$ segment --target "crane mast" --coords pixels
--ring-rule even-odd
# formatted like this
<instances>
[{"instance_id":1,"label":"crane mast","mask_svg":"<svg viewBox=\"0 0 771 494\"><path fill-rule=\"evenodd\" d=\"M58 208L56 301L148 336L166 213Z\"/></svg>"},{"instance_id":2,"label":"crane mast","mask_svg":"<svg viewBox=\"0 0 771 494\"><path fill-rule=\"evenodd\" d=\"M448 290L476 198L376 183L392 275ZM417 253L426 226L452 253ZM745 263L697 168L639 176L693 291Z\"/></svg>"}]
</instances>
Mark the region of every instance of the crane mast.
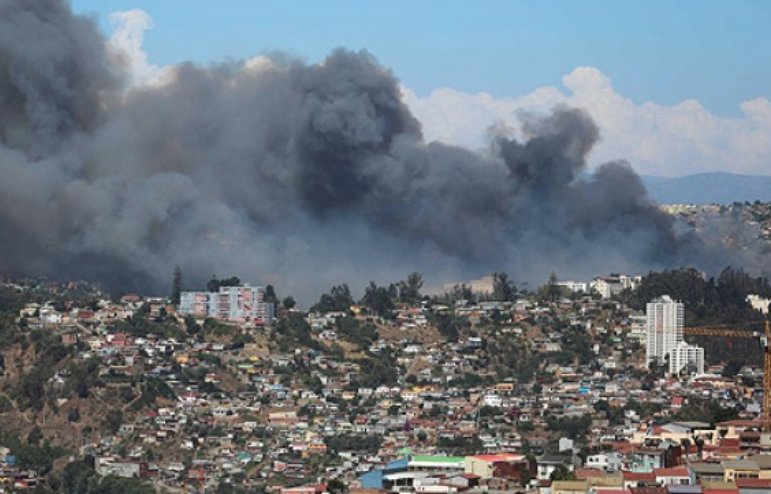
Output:
<instances>
[{"instance_id":1,"label":"crane mast","mask_svg":"<svg viewBox=\"0 0 771 494\"><path fill-rule=\"evenodd\" d=\"M761 339L762 346L764 354L764 377L763 396L762 419L761 423L762 427L762 432L767 433L771 433L771 349L768 347L771 336L770 322L766 319L764 335Z\"/></svg>"}]
</instances>

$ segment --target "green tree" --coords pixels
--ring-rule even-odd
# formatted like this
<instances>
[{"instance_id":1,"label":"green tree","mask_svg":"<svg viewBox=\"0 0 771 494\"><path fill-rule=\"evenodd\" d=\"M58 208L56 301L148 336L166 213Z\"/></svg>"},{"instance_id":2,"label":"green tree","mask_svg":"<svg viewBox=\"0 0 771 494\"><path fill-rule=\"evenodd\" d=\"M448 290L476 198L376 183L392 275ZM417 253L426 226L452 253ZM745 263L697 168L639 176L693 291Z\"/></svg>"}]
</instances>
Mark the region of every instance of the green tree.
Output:
<instances>
[{"instance_id":1,"label":"green tree","mask_svg":"<svg viewBox=\"0 0 771 494\"><path fill-rule=\"evenodd\" d=\"M190 335L194 335L200 332L200 328L196 321L194 316L187 314L184 319L186 332Z\"/></svg>"},{"instance_id":2,"label":"green tree","mask_svg":"<svg viewBox=\"0 0 771 494\"><path fill-rule=\"evenodd\" d=\"M327 484L327 490L332 494L343 494L348 492L346 485L341 481L337 479L330 479Z\"/></svg>"},{"instance_id":3,"label":"green tree","mask_svg":"<svg viewBox=\"0 0 771 494\"><path fill-rule=\"evenodd\" d=\"M388 318L391 316L394 308L394 304L392 295L387 288L377 286L372 280L365 290L365 293L361 301L362 304L370 308L373 313L381 317Z\"/></svg>"},{"instance_id":4,"label":"green tree","mask_svg":"<svg viewBox=\"0 0 771 494\"><path fill-rule=\"evenodd\" d=\"M539 289L535 297L540 301L557 302L561 297L565 297L569 295L568 289L559 285L557 275L552 272L546 284Z\"/></svg>"},{"instance_id":5,"label":"green tree","mask_svg":"<svg viewBox=\"0 0 771 494\"><path fill-rule=\"evenodd\" d=\"M350 290L347 284L340 284L332 287L329 292L322 295L319 300L311 309L312 311L323 312L332 312L334 311L347 312L353 304L353 298L351 295Z\"/></svg>"},{"instance_id":6,"label":"green tree","mask_svg":"<svg viewBox=\"0 0 771 494\"><path fill-rule=\"evenodd\" d=\"M517 289L513 282L509 279L509 275L504 272L495 272L493 275L493 298L497 301L512 301L516 299Z\"/></svg>"},{"instance_id":7,"label":"green tree","mask_svg":"<svg viewBox=\"0 0 771 494\"><path fill-rule=\"evenodd\" d=\"M437 446L441 449L452 455L469 455L476 454L482 451L484 446L480 438L476 435L468 437L469 436L458 436L449 437L441 436L437 442Z\"/></svg>"},{"instance_id":8,"label":"green tree","mask_svg":"<svg viewBox=\"0 0 771 494\"><path fill-rule=\"evenodd\" d=\"M559 464L551 474L549 478L553 481L563 481L576 480L575 474L564 464Z\"/></svg>"},{"instance_id":9,"label":"green tree","mask_svg":"<svg viewBox=\"0 0 771 494\"><path fill-rule=\"evenodd\" d=\"M398 290L398 297L401 302L409 304L415 304L420 298L420 290L423 285L423 280L421 274L414 272L408 275L406 281L400 281L397 286Z\"/></svg>"},{"instance_id":10,"label":"green tree","mask_svg":"<svg viewBox=\"0 0 771 494\"><path fill-rule=\"evenodd\" d=\"M278 306L279 302L278 298L276 294L274 286L269 284L270 285L266 285L265 290L264 300L265 302L274 304L274 306Z\"/></svg>"},{"instance_id":11,"label":"green tree","mask_svg":"<svg viewBox=\"0 0 771 494\"><path fill-rule=\"evenodd\" d=\"M38 445L44 437L42 432L39 426L35 425L28 434L27 439L27 443L34 446Z\"/></svg>"},{"instance_id":12,"label":"green tree","mask_svg":"<svg viewBox=\"0 0 771 494\"><path fill-rule=\"evenodd\" d=\"M210 292L217 292L220 287L237 286L241 285L241 279L235 276L228 277L230 278L218 279L214 274L211 279L207 283L207 290Z\"/></svg>"},{"instance_id":13,"label":"green tree","mask_svg":"<svg viewBox=\"0 0 771 494\"><path fill-rule=\"evenodd\" d=\"M98 482L95 471L83 462L78 461L67 464L62 473L56 490L66 494L84 493L93 492L94 484Z\"/></svg>"},{"instance_id":14,"label":"green tree","mask_svg":"<svg viewBox=\"0 0 771 494\"><path fill-rule=\"evenodd\" d=\"M288 296L283 299L282 304L285 309L289 310L293 309L296 305L296 303L295 299L291 296Z\"/></svg>"},{"instance_id":15,"label":"green tree","mask_svg":"<svg viewBox=\"0 0 771 494\"><path fill-rule=\"evenodd\" d=\"M430 315L430 322L436 326L439 332L447 341L454 342L458 341L461 329L470 327L470 324L467 318L452 316L454 315L442 314Z\"/></svg>"},{"instance_id":16,"label":"green tree","mask_svg":"<svg viewBox=\"0 0 771 494\"><path fill-rule=\"evenodd\" d=\"M122 423L123 419L123 412L119 409L110 409L105 415L103 422L104 427L111 433L114 434L118 431Z\"/></svg>"}]
</instances>

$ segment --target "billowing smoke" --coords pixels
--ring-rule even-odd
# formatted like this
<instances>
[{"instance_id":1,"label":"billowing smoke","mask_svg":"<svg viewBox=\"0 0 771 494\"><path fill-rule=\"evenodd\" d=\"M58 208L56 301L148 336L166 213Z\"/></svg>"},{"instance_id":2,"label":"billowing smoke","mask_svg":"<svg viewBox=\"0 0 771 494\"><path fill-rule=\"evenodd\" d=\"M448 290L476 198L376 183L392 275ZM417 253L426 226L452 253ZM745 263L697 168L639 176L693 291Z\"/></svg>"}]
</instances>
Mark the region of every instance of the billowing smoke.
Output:
<instances>
[{"instance_id":1,"label":"billowing smoke","mask_svg":"<svg viewBox=\"0 0 771 494\"><path fill-rule=\"evenodd\" d=\"M172 68L163 84L127 90L121 60L110 53L90 20L74 16L62 0L0 0L0 272L95 279L117 288L165 289L177 262L192 287L216 273L279 286L283 293L295 293L307 302L334 283L347 282L356 287L369 280L392 281L415 269L435 284L506 269L517 279L543 279L550 271L574 276L692 264L708 269L730 263L720 248L689 233L677 232L670 218L658 211L628 163L607 163L588 175L585 159L599 137L598 129L584 111L559 107L546 117L524 119L521 140L499 136L488 153L480 153L422 140L420 125L402 102L396 78L369 54L338 50L316 65L281 56L205 67L183 65Z\"/></svg>"}]
</instances>

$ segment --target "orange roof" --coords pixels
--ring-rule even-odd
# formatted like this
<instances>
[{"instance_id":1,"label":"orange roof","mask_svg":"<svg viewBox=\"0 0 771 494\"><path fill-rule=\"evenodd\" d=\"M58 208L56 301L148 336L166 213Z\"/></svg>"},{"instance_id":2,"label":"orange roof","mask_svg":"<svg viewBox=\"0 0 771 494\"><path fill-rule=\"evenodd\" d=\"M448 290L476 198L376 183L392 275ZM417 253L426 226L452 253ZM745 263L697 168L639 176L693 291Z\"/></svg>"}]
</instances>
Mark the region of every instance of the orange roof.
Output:
<instances>
[{"instance_id":1,"label":"orange roof","mask_svg":"<svg viewBox=\"0 0 771 494\"><path fill-rule=\"evenodd\" d=\"M499 454L494 454L474 455L473 458L492 463L495 462L503 462L520 461L525 459L525 455L520 455L508 453L503 453Z\"/></svg>"}]
</instances>

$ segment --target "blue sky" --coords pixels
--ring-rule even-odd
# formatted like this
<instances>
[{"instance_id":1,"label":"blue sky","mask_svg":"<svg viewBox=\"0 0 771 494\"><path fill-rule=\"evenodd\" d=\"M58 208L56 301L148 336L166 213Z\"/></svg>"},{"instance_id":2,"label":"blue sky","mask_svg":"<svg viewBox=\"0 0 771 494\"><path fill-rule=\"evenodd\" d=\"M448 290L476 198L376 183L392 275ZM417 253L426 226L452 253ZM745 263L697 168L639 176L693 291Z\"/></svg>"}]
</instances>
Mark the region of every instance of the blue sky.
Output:
<instances>
[{"instance_id":1,"label":"blue sky","mask_svg":"<svg viewBox=\"0 0 771 494\"><path fill-rule=\"evenodd\" d=\"M206 63L227 58L242 58L280 49L315 62L335 47L366 48L421 97L442 86L470 93L485 91L497 97L514 97L545 85L559 85L561 78L579 65L595 66L611 79L616 90L638 104L649 100L667 106L693 97L718 116L739 116L741 102L758 97L771 97L771 1L496 1L333 0L317 1L230 0L221 3L208 0L72 0L74 11L95 16L105 32L109 33L108 13L140 7L152 17L155 27L146 33L144 46L152 64L167 65L187 60Z\"/></svg>"}]
</instances>

